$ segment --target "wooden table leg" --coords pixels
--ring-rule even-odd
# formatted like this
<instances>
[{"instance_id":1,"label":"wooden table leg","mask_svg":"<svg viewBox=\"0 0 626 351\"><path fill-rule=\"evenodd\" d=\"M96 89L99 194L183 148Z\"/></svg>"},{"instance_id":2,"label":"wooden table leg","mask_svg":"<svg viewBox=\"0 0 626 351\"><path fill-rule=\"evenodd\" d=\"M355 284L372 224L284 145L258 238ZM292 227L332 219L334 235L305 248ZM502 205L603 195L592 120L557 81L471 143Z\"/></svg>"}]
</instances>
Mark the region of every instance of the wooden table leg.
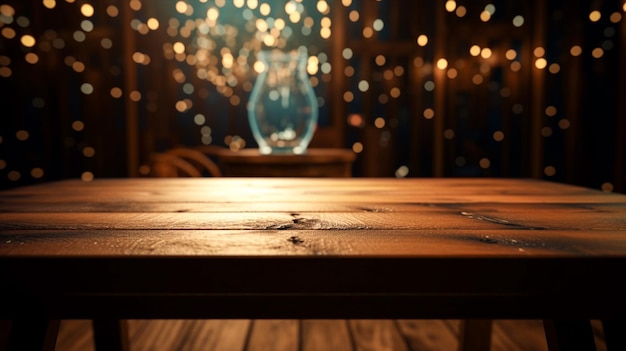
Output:
<instances>
[{"instance_id":1,"label":"wooden table leg","mask_svg":"<svg viewBox=\"0 0 626 351\"><path fill-rule=\"evenodd\" d=\"M595 342L591 325L589 320L543 320L544 328L549 351L590 350L596 351Z\"/></svg>"},{"instance_id":2,"label":"wooden table leg","mask_svg":"<svg viewBox=\"0 0 626 351\"><path fill-rule=\"evenodd\" d=\"M93 319L93 323L94 341L96 350L129 351L130 349L130 345L127 320L111 319Z\"/></svg>"},{"instance_id":3,"label":"wooden table leg","mask_svg":"<svg viewBox=\"0 0 626 351\"><path fill-rule=\"evenodd\" d=\"M5 351L7 346L9 335L11 325L11 321L9 320L0 320L0 351Z\"/></svg>"},{"instance_id":4,"label":"wooden table leg","mask_svg":"<svg viewBox=\"0 0 626 351\"><path fill-rule=\"evenodd\" d=\"M33 318L31 319L24 319L14 320L11 322L6 351L13 351L34 350L53 351L55 348L60 324L60 320L52 320L41 318Z\"/></svg>"},{"instance_id":5,"label":"wooden table leg","mask_svg":"<svg viewBox=\"0 0 626 351\"><path fill-rule=\"evenodd\" d=\"M622 319L616 320L602 320L602 325L603 327L607 351L613 351L626 350L626 320Z\"/></svg>"},{"instance_id":6,"label":"wooden table leg","mask_svg":"<svg viewBox=\"0 0 626 351\"><path fill-rule=\"evenodd\" d=\"M463 320L460 325L459 346L458 351L468 351L472 350L481 351L486 351L490 350L491 342L492 320Z\"/></svg>"}]
</instances>

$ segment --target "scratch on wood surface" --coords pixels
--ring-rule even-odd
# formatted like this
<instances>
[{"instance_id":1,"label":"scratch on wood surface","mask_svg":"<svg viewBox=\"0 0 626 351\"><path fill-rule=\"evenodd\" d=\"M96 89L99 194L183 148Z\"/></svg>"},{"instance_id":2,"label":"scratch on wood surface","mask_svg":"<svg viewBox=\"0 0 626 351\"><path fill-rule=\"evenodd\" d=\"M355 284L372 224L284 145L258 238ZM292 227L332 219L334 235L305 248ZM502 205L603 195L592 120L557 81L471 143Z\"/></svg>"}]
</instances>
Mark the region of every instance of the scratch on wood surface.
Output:
<instances>
[{"instance_id":1,"label":"scratch on wood surface","mask_svg":"<svg viewBox=\"0 0 626 351\"><path fill-rule=\"evenodd\" d=\"M276 224L269 226L265 227L265 229L270 230L286 230L291 228L294 226L291 224Z\"/></svg>"},{"instance_id":2,"label":"scratch on wood surface","mask_svg":"<svg viewBox=\"0 0 626 351\"><path fill-rule=\"evenodd\" d=\"M294 244L301 244L305 241L303 240L297 236L292 236L288 239L287 240Z\"/></svg>"},{"instance_id":3,"label":"scratch on wood surface","mask_svg":"<svg viewBox=\"0 0 626 351\"><path fill-rule=\"evenodd\" d=\"M392 212L392 209L384 207L376 208L378 207L369 206L367 207L356 207L356 209L364 212L373 213L381 213Z\"/></svg>"},{"instance_id":4,"label":"scratch on wood surface","mask_svg":"<svg viewBox=\"0 0 626 351\"><path fill-rule=\"evenodd\" d=\"M509 226L521 229L532 230L545 230L548 229L544 227L532 226L528 226L518 223L513 222L500 218L488 216L474 214L469 212L462 211L460 214L471 219L475 219L501 225Z\"/></svg>"}]
</instances>

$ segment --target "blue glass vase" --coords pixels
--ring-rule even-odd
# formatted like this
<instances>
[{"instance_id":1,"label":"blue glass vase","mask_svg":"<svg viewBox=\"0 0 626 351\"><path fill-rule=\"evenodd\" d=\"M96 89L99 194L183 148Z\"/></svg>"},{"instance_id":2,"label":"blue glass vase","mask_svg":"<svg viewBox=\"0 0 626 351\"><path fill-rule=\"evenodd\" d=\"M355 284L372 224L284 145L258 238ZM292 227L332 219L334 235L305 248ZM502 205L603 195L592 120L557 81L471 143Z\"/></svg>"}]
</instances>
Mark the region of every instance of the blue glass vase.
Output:
<instances>
[{"instance_id":1,"label":"blue glass vase","mask_svg":"<svg viewBox=\"0 0 626 351\"><path fill-rule=\"evenodd\" d=\"M278 50L262 51L257 55L258 59L263 65L263 69L259 74L254 86L247 106L249 123L254 137L262 154L283 153L304 154L314 134L318 119L318 108L317 99L309 80L306 68L308 58L306 48L290 52L283 52Z\"/></svg>"}]
</instances>

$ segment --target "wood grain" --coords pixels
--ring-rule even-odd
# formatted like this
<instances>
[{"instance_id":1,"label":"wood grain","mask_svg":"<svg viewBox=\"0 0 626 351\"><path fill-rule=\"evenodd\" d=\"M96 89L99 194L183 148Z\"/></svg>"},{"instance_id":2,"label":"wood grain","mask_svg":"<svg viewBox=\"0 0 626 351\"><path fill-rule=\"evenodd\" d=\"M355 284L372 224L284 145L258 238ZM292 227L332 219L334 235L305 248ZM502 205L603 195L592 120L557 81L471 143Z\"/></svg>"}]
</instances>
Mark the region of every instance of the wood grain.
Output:
<instances>
[{"instance_id":1,"label":"wood grain","mask_svg":"<svg viewBox=\"0 0 626 351\"><path fill-rule=\"evenodd\" d=\"M352 351L353 347L347 321L345 320L302 320L301 325L302 351L323 351L327 350L340 351Z\"/></svg>"},{"instance_id":2,"label":"wood grain","mask_svg":"<svg viewBox=\"0 0 626 351\"><path fill-rule=\"evenodd\" d=\"M189 340L183 350L192 351L212 351L223 350L241 351L261 347L252 345L246 333L251 321L210 320L186 321L180 329L170 327L180 322L173 320L130 320L130 325L132 350L141 351L145 350L160 351L179 350L181 338L173 334L187 335L184 339ZM440 351L457 350L459 320L398 320L386 322L389 327L395 325L400 336L407 341L410 350L429 351ZM494 320L491 351L548 351L542 322L537 320ZM356 342L351 339L360 337L360 334L352 334L348 329L346 320L301 320L301 351L350 351L355 350ZM56 346L56 351L94 351L91 330L91 322L87 320L67 320L62 322ZM606 351L599 321L592 321L592 325L600 328L594 328L597 351ZM151 339L157 333L171 334L168 338L164 338L160 344L155 344ZM380 321L360 321L361 324L378 323ZM372 336L364 335L366 340L370 340ZM211 342L219 337L220 343ZM369 342L364 340L360 344ZM191 345L190 340L195 340Z\"/></svg>"},{"instance_id":3,"label":"wood grain","mask_svg":"<svg viewBox=\"0 0 626 351\"><path fill-rule=\"evenodd\" d=\"M271 230L87 230L4 230L0 232L0 254L4 257L34 256L45 255L85 257L90 256L115 257L122 255L170 256L191 255L233 256L238 255L263 256L302 256L341 255L345 257L455 257L459 258L480 257L490 257L501 261L507 257L516 257L529 260L544 257L621 257L626 247L626 231L594 231L592 236L588 231L544 230L437 230L433 229L415 230L344 230L336 231L276 229Z\"/></svg>"},{"instance_id":4,"label":"wood grain","mask_svg":"<svg viewBox=\"0 0 626 351\"><path fill-rule=\"evenodd\" d=\"M386 178L372 179L359 178L346 180L337 179L253 178L202 178L182 179L172 178L168 179L102 179L91 182L62 181L51 184L19 188L3 191L2 197L13 202L43 202L64 200L68 202L182 202L300 202L305 198L306 202L397 203L465 203L488 202L523 203L624 203L623 195L602 192L568 185L529 180L489 179L391 179Z\"/></svg>"},{"instance_id":5,"label":"wood grain","mask_svg":"<svg viewBox=\"0 0 626 351\"><path fill-rule=\"evenodd\" d=\"M286 351L296 351L300 349L300 328L299 321L295 320L254 320L252 324L250 338L246 350L249 351L263 351L267 350Z\"/></svg>"},{"instance_id":6,"label":"wood grain","mask_svg":"<svg viewBox=\"0 0 626 351\"><path fill-rule=\"evenodd\" d=\"M409 351L408 346L392 320L350 320L349 323L351 331L354 336L355 344L355 350L360 351Z\"/></svg>"},{"instance_id":7,"label":"wood grain","mask_svg":"<svg viewBox=\"0 0 626 351\"><path fill-rule=\"evenodd\" d=\"M439 320L398 320L397 323L399 330L407 339L411 350L435 351L440 350L458 350L458 335L452 332L447 326L445 321Z\"/></svg>"}]
</instances>

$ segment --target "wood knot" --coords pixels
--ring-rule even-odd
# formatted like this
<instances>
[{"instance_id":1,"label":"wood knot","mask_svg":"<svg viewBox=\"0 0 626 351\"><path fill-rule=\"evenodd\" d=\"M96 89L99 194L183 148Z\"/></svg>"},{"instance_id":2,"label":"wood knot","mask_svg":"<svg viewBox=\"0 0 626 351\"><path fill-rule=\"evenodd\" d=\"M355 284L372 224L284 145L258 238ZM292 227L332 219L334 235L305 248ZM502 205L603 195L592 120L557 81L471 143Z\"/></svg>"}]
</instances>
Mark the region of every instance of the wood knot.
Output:
<instances>
[{"instance_id":1,"label":"wood knot","mask_svg":"<svg viewBox=\"0 0 626 351\"><path fill-rule=\"evenodd\" d=\"M490 244L494 244L498 242L496 239L488 237L484 237L486 238L481 238L480 241L486 243Z\"/></svg>"},{"instance_id":2,"label":"wood knot","mask_svg":"<svg viewBox=\"0 0 626 351\"><path fill-rule=\"evenodd\" d=\"M287 240L294 244L300 244L304 242L305 241L296 236L292 236L288 239Z\"/></svg>"}]
</instances>

